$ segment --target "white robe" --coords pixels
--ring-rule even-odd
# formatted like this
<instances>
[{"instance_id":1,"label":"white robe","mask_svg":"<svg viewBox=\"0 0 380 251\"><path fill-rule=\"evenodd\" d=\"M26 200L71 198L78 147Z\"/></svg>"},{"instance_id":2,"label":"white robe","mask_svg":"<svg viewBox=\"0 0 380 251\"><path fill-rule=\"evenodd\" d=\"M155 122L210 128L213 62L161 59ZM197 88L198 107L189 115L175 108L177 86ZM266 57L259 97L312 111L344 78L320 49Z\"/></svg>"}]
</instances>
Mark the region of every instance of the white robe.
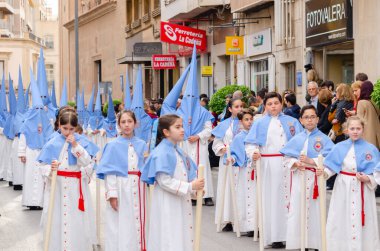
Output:
<instances>
[{"instance_id":1,"label":"white robe","mask_svg":"<svg viewBox=\"0 0 380 251\"><path fill-rule=\"evenodd\" d=\"M12 152L12 148L13 140L6 138L4 144L4 155L2 160L5 164L5 169L4 171L5 175L5 179L10 182L13 182L13 169L12 165L13 165L11 158Z\"/></svg>"},{"instance_id":2,"label":"white robe","mask_svg":"<svg viewBox=\"0 0 380 251\"><path fill-rule=\"evenodd\" d=\"M219 151L227 145L230 145L232 141L234 136L232 127L232 123L226 131L225 135L223 139L215 138L213 144L212 148L216 156L220 156L218 176L217 193L215 212L215 223L217 224L219 220L218 217L219 208L222 206L224 207L222 218L222 223L233 223L234 218L233 213L231 193L230 186L230 179L226 170L227 166L223 163L224 161L223 155ZM222 198L221 193L222 195L222 188L224 177L224 172L227 175L224 196L224 205L221 205ZM233 167L233 172L235 179L235 185L236 183L238 169Z\"/></svg>"},{"instance_id":3,"label":"white robe","mask_svg":"<svg viewBox=\"0 0 380 251\"><path fill-rule=\"evenodd\" d=\"M140 180L138 176L133 174L128 174L128 177L125 177L113 175L107 175L105 179L106 197L107 201L111 198L118 198L118 211L115 211L108 202L106 206L105 231L105 250L108 251L118 250L141 251L142 240L144 243L145 223L145 185ZM139 171L138 166L138 157L132 145L130 145L128 151L128 163L129 171Z\"/></svg>"},{"instance_id":4,"label":"white robe","mask_svg":"<svg viewBox=\"0 0 380 251\"><path fill-rule=\"evenodd\" d=\"M301 239L300 240L301 224L301 217L300 219L301 211L301 172L297 169L292 168L293 164L299 160L295 158L285 157L285 164L292 172L292 177L291 190L287 226L286 249L300 249ZM315 177L315 173L309 170L304 170L305 176L306 191L305 195L306 197L306 218L305 225L306 223L305 235L307 242L305 242L305 247L313 249L321 249L321 239L320 216L319 196L317 199L313 199ZM306 154L308 146L308 138L304 144L303 150ZM313 159L316 165L318 162L318 158ZM307 167L312 167L311 165Z\"/></svg>"},{"instance_id":5,"label":"white robe","mask_svg":"<svg viewBox=\"0 0 380 251\"><path fill-rule=\"evenodd\" d=\"M236 194L238 210L239 222L240 231L245 232L254 231L254 227L256 224L256 191L256 174L254 170L250 161L249 160L247 166L239 167L235 167L238 169L238 173L236 183ZM254 176L253 175L254 180L252 180L252 171Z\"/></svg>"},{"instance_id":6,"label":"white robe","mask_svg":"<svg viewBox=\"0 0 380 251\"><path fill-rule=\"evenodd\" d=\"M64 151L63 158L60 160L61 164L58 170L62 171L75 172L81 171L82 190L85 212L78 210L78 201L80 196L79 189L79 179L74 177L69 177L57 176L53 215L51 232L49 250L53 251L62 250L82 250L80 251L92 250L92 245L96 244L95 219L88 183L93 172L91 158L84 148L79 145L70 151L76 156L81 155L77 160L77 165L68 165L68 150ZM45 232L51 188L51 165L45 164L40 166L40 170L46 181L44 208L41 218L41 223Z\"/></svg>"},{"instance_id":7,"label":"white robe","mask_svg":"<svg viewBox=\"0 0 380 251\"><path fill-rule=\"evenodd\" d=\"M22 185L24 180L24 172L25 164L21 162L20 158L18 156L19 138L17 137L15 137L13 141L11 153L12 168L13 174L13 185Z\"/></svg>"},{"instance_id":8,"label":"white robe","mask_svg":"<svg viewBox=\"0 0 380 251\"><path fill-rule=\"evenodd\" d=\"M290 190L290 170L285 167L283 161L283 157L262 157L261 160L262 184L263 212L263 219L264 233L260 232L260 237L264 239L264 245L269 245L275 242L282 242L286 240L287 218ZM272 117L268 129L266 145L259 148L261 154L279 154L279 151L283 148L287 141L286 135L278 117ZM246 144L246 152L248 157L252 159L253 151L259 147L252 144Z\"/></svg>"},{"instance_id":9,"label":"white robe","mask_svg":"<svg viewBox=\"0 0 380 251\"><path fill-rule=\"evenodd\" d=\"M208 141L211 135L212 127L212 123L209 121L204 124L204 129L197 134L200 138L198 142L192 143L185 141L183 143L183 149L191 158L197 165L202 164L205 168L204 174L205 182L205 189L204 187L205 193L203 198L213 198L214 196L211 168L210 166L208 150Z\"/></svg>"},{"instance_id":10,"label":"white robe","mask_svg":"<svg viewBox=\"0 0 380 251\"><path fill-rule=\"evenodd\" d=\"M373 175L368 175L370 182L364 184L364 200L365 226L362 226L361 211L362 206L361 199L361 183L356 177L342 174L338 174L334 186L330 203L326 227L327 245L327 250L332 251L338 250L353 251L376 251L380 250L380 246L378 226L376 203L375 195L374 191L377 186ZM357 173L354 146L352 146L344 159L342 166L342 171L353 173ZM326 168L325 170L329 176L333 175L333 172Z\"/></svg>"},{"instance_id":11,"label":"white robe","mask_svg":"<svg viewBox=\"0 0 380 251\"><path fill-rule=\"evenodd\" d=\"M152 251L193 251L193 231L194 231L192 207L191 201L192 185L188 181L186 167L178 153L177 153L177 165L173 177L163 173L158 173L156 177L157 182L156 182L153 193L150 212L149 235L147 247L147 250Z\"/></svg>"},{"instance_id":12,"label":"white robe","mask_svg":"<svg viewBox=\"0 0 380 251\"><path fill-rule=\"evenodd\" d=\"M22 197L22 206L36 206L43 207L44 181L42 175L41 175L38 162L36 160L40 153L40 149L33 150L27 146L26 141L25 135L21 133L19 141L18 153L18 157L22 157L22 156L26 157L26 161L25 165L24 174L23 188Z\"/></svg>"},{"instance_id":13,"label":"white robe","mask_svg":"<svg viewBox=\"0 0 380 251\"><path fill-rule=\"evenodd\" d=\"M4 158L5 153L6 149L5 145L6 137L3 133L3 128L0 128L0 156L1 160L5 159ZM0 162L0 179L4 179L6 178L5 165L6 165L5 161L1 161Z\"/></svg>"}]
</instances>

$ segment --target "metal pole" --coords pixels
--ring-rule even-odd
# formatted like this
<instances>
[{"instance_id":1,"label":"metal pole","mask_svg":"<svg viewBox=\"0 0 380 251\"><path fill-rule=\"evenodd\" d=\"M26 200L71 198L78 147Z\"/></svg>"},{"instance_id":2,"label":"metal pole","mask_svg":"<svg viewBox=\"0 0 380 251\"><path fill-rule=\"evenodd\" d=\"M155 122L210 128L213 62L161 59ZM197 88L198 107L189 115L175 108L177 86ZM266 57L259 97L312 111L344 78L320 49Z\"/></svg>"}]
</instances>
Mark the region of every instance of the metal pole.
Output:
<instances>
[{"instance_id":1,"label":"metal pole","mask_svg":"<svg viewBox=\"0 0 380 251\"><path fill-rule=\"evenodd\" d=\"M75 0L75 21L74 25L75 33L75 73L76 73L75 77L76 94L79 93L79 48L78 29L78 0Z\"/></svg>"}]
</instances>

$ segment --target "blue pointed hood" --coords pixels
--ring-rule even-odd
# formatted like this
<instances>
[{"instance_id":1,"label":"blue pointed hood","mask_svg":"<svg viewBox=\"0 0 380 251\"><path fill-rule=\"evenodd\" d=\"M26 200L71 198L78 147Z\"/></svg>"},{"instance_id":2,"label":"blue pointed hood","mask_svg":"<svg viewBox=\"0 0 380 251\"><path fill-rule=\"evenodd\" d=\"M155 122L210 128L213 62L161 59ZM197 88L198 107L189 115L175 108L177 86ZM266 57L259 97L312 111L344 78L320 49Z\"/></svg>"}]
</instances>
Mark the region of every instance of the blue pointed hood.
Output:
<instances>
[{"instance_id":1,"label":"blue pointed hood","mask_svg":"<svg viewBox=\"0 0 380 251\"><path fill-rule=\"evenodd\" d=\"M17 110L17 104L16 97L13 85L13 79L12 81L10 74L9 76L9 90L8 95L9 111L10 115L14 116L16 114Z\"/></svg>"},{"instance_id":2,"label":"blue pointed hood","mask_svg":"<svg viewBox=\"0 0 380 251\"><path fill-rule=\"evenodd\" d=\"M183 86L187 77L188 73L190 69L190 64L185 70L177 82L169 93L164 100L162 105L160 117L161 116L168 114L176 114L176 108L178 99L182 91Z\"/></svg>"},{"instance_id":3,"label":"blue pointed hood","mask_svg":"<svg viewBox=\"0 0 380 251\"><path fill-rule=\"evenodd\" d=\"M103 127L106 132L107 138L113 138L117 136L116 123L116 117L113 102L112 96L112 92L110 91L109 90L108 101L108 105L107 116L104 120Z\"/></svg>"},{"instance_id":4,"label":"blue pointed hood","mask_svg":"<svg viewBox=\"0 0 380 251\"><path fill-rule=\"evenodd\" d=\"M131 106L131 101L130 88L130 84L129 80L128 71L126 71L126 76L125 80L126 80L124 91L124 110L130 110Z\"/></svg>"},{"instance_id":5,"label":"blue pointed hood","mask_svg":"<svg viewBox=\"0 0 380 251\"><path fill-rule=\"evenodd\" d=\"M38 62L37 82L42 99L44 105L48 105L50 103L50 99L48 91L48 86L46 73L44 56L42 46L40 49L40 55L38 61Z\"/></svg>"},{"instance_id":6,"label":"blue pointed hood","mask_svg":"<svg viewBox=\"0 0 380 251\"><path fill-rule=\"evenodd\" d=\"M17 111L14 122L14 133L17 135L19 132L22 124L23 124L25 116L27 109L25 102L26 101L25 98L24 94L22 78L21 73L21 69L19 69L18 89L17 104Z\"/></svg>"},{"instance_id":7,"label":"blue pointed hood","mask_svg":"<svg viewBox=\"0 0 380 251\"><path fill-rule=\"evenodd\" d=\"M147 114L144 109L143 92L142 73L142 69L140 65L137 76L136 83L134 90L133 98L131 106L131 109L134 113L136 117L137 121L137 126L134 131L135 135L146 142L150 142L151 130L153 121L148 114Z\"/></svg>"},{"instance_id":8,"label":"blue pointed hood","mask_svg":"<svg viewBox=\"0 0 380 251\"><path fill-rule=\"evenodd\" d=\"M25 97L25 109L28 110L30 105L29 103L31 102L29 102L30 90L30 85L31 87L30 82L27 89L26 88Z\"/></svg>"},{"instance_id":9,"label":"blue pointed hood","mask_svg":"<svg viewBox=\"0 0 380 251\"><path fill-rule=\"evenodd\" d=\"M44 110L44 106L42 101L40 92L36 82L34 78L32 70L30 70L32 99L32 107L25 115L25 119L23 124L20 129L20 133L24 134L26 139L26 143L29 148L34 150L37 149L42 149L43 145L47 142L50 136L53 132L53 128L48 117L48 113Z\"/></svg>"},{"instance_id":10,"label":"blue pointed hood","mask_svg":"<svg viewBox=\"0 0 380 251\"><path fill-rule=\"evenodd\" d=\"M3 115L6 115L8 113L6 97L6 90L5 77L3 72L1 88L0 99L0 112L2 113L6 113Z\"/></svg>"},{"instance_id":11,"label":"blue pointed hood","mask_svg":"<svg viewBox=\"0 0 380 251\"><path fill-rule=\"evenodd\" d=\"M90 99L87 106L87 111L89 114L90 116L93 113L94 109L94 93L95 89L93 86L91 94Z\"/></svg>"},{"instance_id":12,"label":"blue pointed hood","mask_svg":"<svg viewBox=\"0 0 380 251\"><path fill-rule=\"evenodd\" d=\"M101 108L100 91L100 87L98 83L98 87L96 100L94 112L91 115L89 119L89 125L92 130L100 130L103 126L103 122L104 118L102 114Z\"/></svg>"},{"instance_id":13,"label":"blue pointed hood","mask_svg":"<svg viewBox=\"0 0 380 251\"><path fill-rule=\"evenodd\" d=\"M190 66L190 70L188 79L186 87L182 101L177 113L182 117L183 121L183 125L185 132L185 140L189 137L197 134L203 130L205 122L213 120L213 117L209 111L208 111L200 105L198 86L197 77L197 67L196 48L195 44L193 48L192 58Z\"/></svg>"},{"instance_id":14,"label":"blue pointed hood","mask_svg":"<svg viewBox=\"0 0 380 251\"><path fill-rule=\"evenodd\" d=\"M58 108L56 98L55 86L55 82L53 81L52 85L51 98L50 97L52 105L54 108Z\"/></svg>"},{"instance_id":15,"label":"blue pointed hood","mask_svg":"<svg viewBox=\"0 0 380 251\"><path fill-rule=\"evenodd\" d=\"M60 101L60 107L66 106L68 103L67 88L67 84L66 80L64 80L64 84L62 89Z\"/></svg>"}]
</instances>

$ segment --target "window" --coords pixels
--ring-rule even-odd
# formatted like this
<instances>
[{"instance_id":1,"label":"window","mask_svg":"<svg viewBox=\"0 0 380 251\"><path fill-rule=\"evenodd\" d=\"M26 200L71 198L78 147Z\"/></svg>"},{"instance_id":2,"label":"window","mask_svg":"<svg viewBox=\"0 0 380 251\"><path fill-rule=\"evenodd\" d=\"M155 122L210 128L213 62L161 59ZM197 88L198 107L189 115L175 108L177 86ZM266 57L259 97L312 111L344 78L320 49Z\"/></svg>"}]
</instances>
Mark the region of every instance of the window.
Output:
<instances>
[{"instance_id":1,"label":"window","mask_svg":"<svg viewBox=\"0 0 380 251\"><path fill-rule=\"evenodd\" d=\"M54 49L54 39L53 35L49 35L45 36L45 43L46 47L50 49Z\"/></svg>"},{"instance_id":2,"label":"window","mask_svg":"<svg viewBox=\"0 0 380 251\"><path fill-rule=\"evenodd\" d=\"M264 59L264 60L255 61L250 64L250 73L251 77L250 82L250 88L256 92L261 89L264 88L268 88L269 77L268 64L268 59Z\"/></svg>"},{"instance_id":3,"label":"window","mask_svg":"<svg viewBox=\"0 0 380 251\"><path fill-rule=\"evenodd\" d=\"M3 76L5 64L5 61L4 60L0 60L0 76Z\"/></svg>"},{"instance_id":4,"label":"window","mask_svg":"<svg viewBox=\"0 0 380 251\"><path fill-rule=\"evenodd\" d=\"M54 80L54 65L52 64L45 64L46 72L46 74L49 88L51 85L52 87L52 84Z\"/></svg>"},{"instance_id":5,"label":"window","mask_svg":"<svg viewBox=\"0 0 380 251\"><path fill-rule=\"evenodd\" d=\"M141 12L140 9L140 0L133 0L133 9L134 21L138 20L139 19L140 19Z\"/></svg>"},{"instance_id":6,"label":"window","mask_svg":"<svg viewBox=\"0 0 380 251\"><path fill-rule=\"evenodd\" d=\"M150 0L144 0L144 14L149 14L150 10Z\"/></svg>"},{"instance_id":7,"label":"window","mask_svg":"<svg viewBox=\"0 0 380 251\"><path fill-rule=\"evenodd\" d=\"M127 0L126 6L127 16L126 14L127 21L126 19L127 23L127 24L131 24L132 22L132 0Z\"/></svg>"},{"instance_id":8,"label":"window","mask_svg":"<svg viewBox=\"0 0 380 251\"><path fill-rule=\"evenodd\" d=\"M296 72L295 68L296 66L295 62L291 62L291 63L284 64L285 68L285 73L286 89L295 91L296 89L296 79L295 74L296 76Z\"/></svg>"}]
</instances>

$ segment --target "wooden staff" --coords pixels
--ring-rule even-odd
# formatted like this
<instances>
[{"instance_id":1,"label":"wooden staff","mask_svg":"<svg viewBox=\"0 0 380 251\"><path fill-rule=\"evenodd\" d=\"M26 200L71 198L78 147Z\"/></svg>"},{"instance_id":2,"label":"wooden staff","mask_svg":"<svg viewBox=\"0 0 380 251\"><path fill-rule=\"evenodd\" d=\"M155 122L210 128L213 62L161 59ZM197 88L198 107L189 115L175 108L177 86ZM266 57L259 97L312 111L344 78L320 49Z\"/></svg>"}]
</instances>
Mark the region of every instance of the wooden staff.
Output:
<instances>
[{"instance_id":1,"label":"wooden staff","mask_svg":"<svg viewBox=\"0 0 380 251\"><path fill-rule=\"evenodd\" d=\"M322 251L326 251L327 250L326 241L326 182L323 174L318 177L319 195L320 215L321 238L322 243L321 244L321 249ZM323 157L320 153L318 156L318 169L324 170L323 161Z\"/></svg>"},{"instance_id":2,"label":"wooden staff","mask_svg":"<svg viewBox=\"0 0 380 251\"><path fill-rule=\"evenodd\" d=\"M100 198L101 188L100 179L96 178L95 177L96 181L96 231L97 241L97 245L100 246L100 234L101 230L100 227L101 213ZM101 153L100 151L97 155L96 162L100 163Z\"/></svg>"},{"instance_id":3,"label":"wooden staff","mask_svg":"<svg viewBox=\"0 0 380 251\"><path fill-rule=\"evenodd\" d=\"M253 241L257 242L259 237L258 235L259 225L258 219L259 215L258 197L259 198L258 192L257 181L257 177L256 178L256 194L255 211L255 219L253 229L254 232ZM252 167L253 169L255 164L252 160ZM257 168L257 160L256 162L256 170ZM257 175L257 173L255 174Z\"/></svg>"},{"instance_id":4,"label":"wooden staff","mask_svg":"<svg viewBox=\"0 0 380 251\"><path fill-rule=\"evenodd\" d=\"M202 212L203 191L203 189L197 191L197 199L196 210L195 229L195 234L194 251L200 251L201 230ZM204 165L200 164L198 168L198 179L203 179L204 177Z\"/></svg>"},{"instance_id":5,"label":"wooden staff","mask_svg":"<svg viewBox=\"0 0 380 251\"><path fill-rule=\"evenodd\" d=\"M57 174L57 169L53 170L52 171L51 185L50 194L47 220L45 232L44 247L44 251L48 251L49 250L50 236L51 234L52 220L54 208L56 186ZM65 142L60 154L58 162L63 158L63 155L67 148L68 144L69 143Z\"/></svg>"},{"instance_id":6,"label":"wooden staff","mask_svg":"<svg viewBox=\"0 0 380 251\"><path fill-rule=\"evenodd\" d=\"M216 201L218 210L217 213L217 232L221 232L221 226L223 219L224 210L225 192L227 177L227 166L225 166L225 168L221 171L223 171L221 188L220 191L221 192L220 199Z\"/></svg>"},{"instance_id":7,"label":"wooden staff","mask_svg":"<svg viewBox=\"0 0 380 251\"><path fill-rule=\"evenodd\" d=\"M301 250L301 251L305 251L305 246L306 232L305 234L306 228L306 193L306 188L305 171L300 170L301 180L301 185L300 189L301 189L300 193L301 205L301 210L300 214L301 216L300 227L301 233L300 231ZM305 155L305 151L301 151L301 155Z\"/></svg>"},{"instance_id":8,"label":"wooden staff","mask_svg":"<svg viewBox=\"0 0 380 251\"><path fill-rule=\"evenodd\" d=\"M255 233L257 239L258 233L260 230L261 235L259 239L259 250L262 251L264 250L264 233L263 214L263 210L262 203L263 205L262 196L262 181L261 162L261 158L259 158L256 162L256 180L257 184L256 185L257 197L256 202L257 200L258 216L258 220L257 218L258 224L258 229ZM253 152L258 153L260 153L259 152L258 148Z\"/></svg>"},{"instance_id":9,"label":"wooden staff","mask_svg":"<svg viewBox=\"0 0 380 251\"><path fill-rule=\"evenodd\" d=\"M232 203L233 209L234 225L234 229L236 232L237 237L239 237L241 236L240 232L239 217L236 195L235 182L233 171L233 167L231 162L230 162L227 167L227 171L229 176L230 182L230 190ZM227 145L227 157L230 161L231 157L231 153L229 145Z\"/></svg>"}]
</instances>

